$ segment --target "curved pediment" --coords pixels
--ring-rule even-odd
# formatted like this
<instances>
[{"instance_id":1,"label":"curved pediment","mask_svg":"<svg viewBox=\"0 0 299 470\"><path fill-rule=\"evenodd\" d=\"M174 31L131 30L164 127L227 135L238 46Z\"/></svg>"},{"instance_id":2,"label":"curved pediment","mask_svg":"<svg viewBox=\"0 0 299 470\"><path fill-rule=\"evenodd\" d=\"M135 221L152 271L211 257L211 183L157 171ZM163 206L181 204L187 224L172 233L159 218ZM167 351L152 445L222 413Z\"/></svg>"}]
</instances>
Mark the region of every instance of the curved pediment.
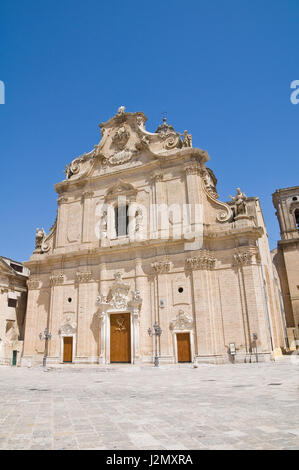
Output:
<instances>
[{"instance_id":1,"label":"curved pediment","mask_svg":"<svg viewBox=\"0 0 299 470\"><path fill-rule=\"evenodd\" d=\"M123 194L124 195L135 193L137 193L137 191L133 185L121 179L119 179L114 185L109 188L106 194L106 198L109 198L118 196Z\"/></svg>"},{"instance_id":2,"label":"curved pediment","mask_svg":"<svg viewBox=\"0 0 299 470\"><path fill-rule=\"evenodd\" d=\"M131 167L143 165L154 161L158 162L170 159L189 156L205 163L209 158L207 152L192 147L192 137L186 130L182 133L177 132L164 118L163 122L154 133L148 132L145 127L147 119L143 112L130 113L125 111L124 107L120 107L117 114L106 122L100 124L102 138L99 144L95 146L93 150L74 159L65 169L65 180L55 186L58 194L67 189L69 185L78 184L85 178L95 177L111 173Z\"/></svg>"}]
</instances>

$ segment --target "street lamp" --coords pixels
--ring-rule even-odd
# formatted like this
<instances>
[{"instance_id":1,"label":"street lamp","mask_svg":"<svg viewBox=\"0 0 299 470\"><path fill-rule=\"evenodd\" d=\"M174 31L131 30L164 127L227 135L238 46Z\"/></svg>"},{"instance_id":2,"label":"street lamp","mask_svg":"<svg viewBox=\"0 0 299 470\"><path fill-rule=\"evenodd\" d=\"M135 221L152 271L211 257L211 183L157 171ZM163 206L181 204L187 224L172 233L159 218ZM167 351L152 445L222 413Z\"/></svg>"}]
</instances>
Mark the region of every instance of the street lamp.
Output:
<instances>
[{"instance_id":1,"label":"street lamp","mask_svg":"<svg viewBox=\"0 0 299 470\"><path fill-rule=\"evenodd\" d=\"M257 341L258 337L256 333L253 333L253 340L255 344L256 360L257 364L258 362L258 354Z\"/></svg>"},{"instance_id":2,"label":"street lamp","mask_svg":"<svg viewBox=\"0 0 299 470\"><path fill-rule=\"evenodd\" d=\"M51 339L52 335L49 333L47 328L45 328L44 333L44 337L42 333L39 334L39 336L40 340L44 340L45 342L44 352L43 359L43 367L46 367L47 349L47 341Z\"/></svg>"},{"instance_id":3,"label":"street lamp","mask_svg":"<svg viewBox=\"0 0 299 470\"><path fill-rule=\"evenodd\" d=\"M155 353L154 366L157 367L159 366L158 349L157 338L161 336L162 332L162 330L157 322L153 325L154 331L151 330L151 328L148 328L148 333L150 337L155 336Z\"/></svg>"}]
</instances>

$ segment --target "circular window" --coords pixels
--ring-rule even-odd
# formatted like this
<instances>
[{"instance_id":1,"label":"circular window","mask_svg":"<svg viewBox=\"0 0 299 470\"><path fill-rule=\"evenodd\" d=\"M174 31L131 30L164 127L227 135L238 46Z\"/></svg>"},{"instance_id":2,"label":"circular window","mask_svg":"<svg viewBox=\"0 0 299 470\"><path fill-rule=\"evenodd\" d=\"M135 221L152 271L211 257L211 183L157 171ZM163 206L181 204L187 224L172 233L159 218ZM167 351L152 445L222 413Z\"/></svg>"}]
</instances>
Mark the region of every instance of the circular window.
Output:
<instances>
[{"instance_id":1,"label":"circular window","mask_svg":"<svg viewBox=\"0 0 299 470\"><path fill-rule=\"evenodd\" d=\"M181 286L178 290L179 293L183 293L184 290Z\"/></svg>"},{"instance_id":2,"label":"circular window","mask_svg":"<svg viewBox=\"0 0 299 470\"><path fill-rule=\"evenodd\" d=\"M297 197L293 197L293 201L297 201L299 199Z\"/></svg>"},{"instance_id":3,"label":"circular window","mask_svg":"<svg viewBox=\"0 0 299 470\"><path fill-rule=\"evenodd\" d=\"M71 303L72 302L72 298L68 298L68 302Z\"/></svg>"}]
</instances>

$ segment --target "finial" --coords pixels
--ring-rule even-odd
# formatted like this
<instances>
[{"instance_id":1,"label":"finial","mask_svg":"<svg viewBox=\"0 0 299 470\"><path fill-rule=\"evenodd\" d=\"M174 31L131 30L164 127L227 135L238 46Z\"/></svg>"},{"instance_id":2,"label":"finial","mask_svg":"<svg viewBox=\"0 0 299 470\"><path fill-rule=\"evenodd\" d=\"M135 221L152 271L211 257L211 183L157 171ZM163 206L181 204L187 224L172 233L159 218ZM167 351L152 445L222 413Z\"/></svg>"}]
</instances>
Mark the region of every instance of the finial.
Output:
<instances>
[{"instance_id":1,"label":"finial","mask_svg":"<svg viewBox=\"0 0 299 470\"><path fill-rule=\"evenodd\" d=\"M126 106L120 106L118 109L118 114L124 114L126 108L124 107Z\"/></svg>"}]
</instances>

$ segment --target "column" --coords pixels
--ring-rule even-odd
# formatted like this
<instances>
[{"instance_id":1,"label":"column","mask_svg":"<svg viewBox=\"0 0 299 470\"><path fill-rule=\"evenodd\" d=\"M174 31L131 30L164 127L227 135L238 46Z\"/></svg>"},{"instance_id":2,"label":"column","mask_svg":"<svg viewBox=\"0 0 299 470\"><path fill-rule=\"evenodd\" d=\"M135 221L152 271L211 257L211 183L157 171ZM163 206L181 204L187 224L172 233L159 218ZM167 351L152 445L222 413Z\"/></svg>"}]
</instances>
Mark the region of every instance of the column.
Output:
<instances>
[{"instance_id":1,"label":"column","mask_svg":"<svg viewBox=\"0 0 299 470\"><path fill-rule=\"evenodd\" d=\"M62 320L63 306L64 280L64 276L61 272L61 274L53 274L50 278L51 293L50 304L49 329L52 336L48 343L48 355L50 358L60 360L60 339L59 330L61 326Z\"/></svg>"},{"instance_id":2,"label":"column","mask_svg":"<svg viewBox=\"0 0 299 470\"><path fill-rule=\"evenodd\" d=\"M40 332L37 331L37 301L39 294L39 281L28 280L27 283L28 289L28 293L27 308L25 320L25 331L24 340L23 357L33 356L35 352L35 346L37 339L39 340L38 336Z\"/></svg>"},{"instance_id":3,"label":"column","mask_svg":"<svg viewBox=\"0 0 299 470\"><path fill-rule=\"evenodd\" d=\"M172 338L172 334L170 330L169 300L168 291L168 279L169 273L171 269L171 262L167 261L162 261L158 262L152 263L152 267L155 273L156 281L155 279L156 289L156 300L158 304L158 322L162 330L162 334L160 338L160 356L168 359L173 358ZM161 308L160 304L160 300L165 298L166 302L166 306Z\"/></svg>"},{"instance_id":4,"label":"column","mask_svg":"<svg viewBox=\"0 0 299 470\"><path fill-rule=\"evenodd\" d=\"M89 306L90 300L89 289L92 273L90 272L76 272L76 281L78 289L78 293L77 330L77 351L76 358L80 360L80 359L87 359L89 355L89 350L88 346L90 331L90 311Z\"/></svg>"},{"instance_id":5,"label":"column","mask_svg":"<svg viewBox=\"0 0 299 470\"><path fill-rule=\"evenodd\" d=\"M58 204L57 227L57 233L56 246L57 248L62 247L65 245L65 241L67 228L67 204L66 204L68 200L65 196L61 196L57 199Z\"/></svg>"},{"instance_id":6,"label":"column","mask_svg":"<svg viewBox=\"0 0 299 470\"><path fill-rule=\"evenodd\" d=\"M92 201L93 203L92 198L94 194L92 191L87 191L82 194L82 198L81 201L83 206L82 229L82 241L83 243L87 242L91 242L94 237L92 235L91 230L94 229L94 225L92 221L92 205L93 207Z\"/></svg>"}]
</instances>

